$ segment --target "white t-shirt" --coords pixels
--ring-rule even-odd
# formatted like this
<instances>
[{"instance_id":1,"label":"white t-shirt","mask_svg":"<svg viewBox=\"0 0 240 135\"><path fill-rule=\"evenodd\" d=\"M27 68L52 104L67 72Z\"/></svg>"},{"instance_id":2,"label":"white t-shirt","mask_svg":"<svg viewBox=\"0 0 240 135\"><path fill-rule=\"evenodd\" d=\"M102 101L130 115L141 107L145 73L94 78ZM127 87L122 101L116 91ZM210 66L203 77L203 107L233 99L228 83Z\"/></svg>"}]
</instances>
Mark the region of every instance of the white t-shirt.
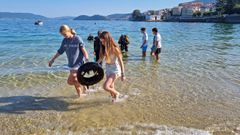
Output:
<instances>
[{"instance_id":1,"label":"white t-shirt","mask_svg":"<svg viewBox=\"0 0 240 135\"><path fill-rule=\"evenodd\" d=\"M157 48L161 48L162 47L161 40L161 36L158 32L156 36L155 34L154 41L155 39L154 43L158 42Z\"/></svg>"},{"instance_id":2,"label":"white t-shirt","mask_svg":"<svg viewBox=\"0 0 240 135\"><path fill-rule=\"evenodd\" d=\"M142 43L143 46L147 46L148 44L148 35L146 32L144 34L143 32ZM146 43L144 45L144 41L146 40Z\"/></svg>"}]
</instances>

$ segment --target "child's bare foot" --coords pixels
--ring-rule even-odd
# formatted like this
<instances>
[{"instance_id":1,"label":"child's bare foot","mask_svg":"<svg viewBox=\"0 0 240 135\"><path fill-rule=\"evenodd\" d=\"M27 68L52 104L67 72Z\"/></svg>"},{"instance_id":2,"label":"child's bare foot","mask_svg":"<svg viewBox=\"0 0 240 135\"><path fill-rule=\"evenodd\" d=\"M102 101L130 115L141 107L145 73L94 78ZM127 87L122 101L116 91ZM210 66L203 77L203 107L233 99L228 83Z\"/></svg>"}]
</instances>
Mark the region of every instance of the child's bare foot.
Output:
<instances>
[{"instance_id":1,"label":"child's bare foot","mask_svg":"<svg viewBox=\"0 0 240 135\"><path fill-rule=\"evenodd\" d=\"M115 103L124 101L124 100L128 98L128 96L126 95L118 94L113 102Z\"/></svg>"},{"instance_id":2,"label":"child's bare foot","mask_svg":"<svg viewBox=\"0 0 240 135\"><path fill-rule=\"evenodd\" d=\"M120 95L120 93L116 93L118 94L112 95L112 102L116 102L116 101Z\"/></svg>"},{"instance_id":3,"label":"child's bare foot","mask_svg":"<svg viewBox=\"0 0 240 135\"><path fill-rule=\"evenodd\" d=\"M87 86L83 86L81 93L82 94L87 94L87 90L88 90Z\"/></svg>"},{"instance_id":4,"label":"child's bare foot","mask_svg":"<svg viewBox=\"0 0 240 135\"><path fill-rule=\"evenodd\" d=\"M79 99L81 95L81 91L79 90L77 90L77 95Z\"/></svg>"},{"instance_id":5,"label":"child's bare foot","mask_svg":"<svg viewBox=\"0 0 240 135\"><path fill-rule=\"evenodd\" d=\"M84 85L81 91L81 97L83 97L87 96L87 87L85 86Z\"/></svg>"}]
</instances>

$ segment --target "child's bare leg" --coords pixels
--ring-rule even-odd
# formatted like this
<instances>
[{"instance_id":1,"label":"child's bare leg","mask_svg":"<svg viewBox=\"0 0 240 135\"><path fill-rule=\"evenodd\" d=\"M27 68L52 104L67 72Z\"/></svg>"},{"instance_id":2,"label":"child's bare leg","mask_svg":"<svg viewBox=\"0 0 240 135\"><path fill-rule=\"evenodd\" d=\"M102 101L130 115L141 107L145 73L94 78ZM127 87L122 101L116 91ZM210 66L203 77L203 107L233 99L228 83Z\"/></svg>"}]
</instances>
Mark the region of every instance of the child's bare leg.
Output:
<instances>
[{"instance_id":1,"label":"child's bare leg","mask_svg":"<svg viewBox=\"0 0 240 135\"><path fill-rule=\"evenodd\" d=\"M81 85L76 84L74 85L77 92L79 98L81 95Z\"/></svg>"},{"instance_id":2,"label":"child's bare leg","mask_svg":"<svg viewBox=\"0 0 240 135\"><path fill-rule=\"evenodd\" d=\"M159 54L157 52L155 55L157 61L159 61Z\"/></svg>"},{"instance_id":3,"label":"child's bare leg","mask_svg":"<svg viewBox=\"0 0 240 135\"><path fill-rule=\"evenodd\" d=\"M78 95L79 98L81 94L81 86L77 79L77 71L73 71L75 70L71 71L70 72L70 79L72 84L74 85Z\"/></svg>"},{"instance_id":4,"label":"child's bare leg","mask_svg":"<svg viewBox=\"0 0 240 135\"><path fill-rule=\"evenodd\" d=\"M143 52L142 55L142 57L146 57L146 52Z\"/></svg>"},{"instance_id":5,"label":"child's bare leg","mask_svg":"<svg viewBox=\"0 0 240 135\"><path fill-rule=\"evenodd\" d=\"M115 90L115 82L117 79L116 75L111 85L110 86L111 88ZM111 96L115 98L117 96L113 94L115 93L110 94L113 95ZM119 92L118 93L119 95Z\"/></svg>"},{"instance_id":6,"label":"child's bare leg","mask_svg":"<svg viewBox=\"0 0 240 135\"><path fill-rule=\"evenodd\" d=\"M85 94L86 94L87 88L88 90L87 86L82 86L82 93Z\"/></svg>"},{"instance_id":7,"label":"child's bare leg","mask_svg":"<svg viewBox=\"0 0 240 135\"><path fill-rule=\"evenodd\" d=\"M153 52L152 51L151 56L155 56L155 53Z\"/></svg>"},{"instance_id":8,"label":"child's bare leg","mask_svg":"<svg viewBox=\"0 0 240 135\"><path fill-rule=\"evenodd\" d=\"M67 81L68 85L72 85L70 86L74 85L74 82L71 72L70 73Z\"/></svg>"},{"instance_id":9,"label":"child's bare leg","mask_svg":"<svg viewBox=\"0 0 240 135\"><path fill-rule=\"evenodd\" d=\"M119 92L115 90L114 86L114 82L116 79L116 75L114 74L115 75L111 75L108 77L107 78L106 82L104 84L104 89L109 92L110 92L110 94L114 97L116 97L117 94L119 94Z\"/></svg>"}]
</instances>

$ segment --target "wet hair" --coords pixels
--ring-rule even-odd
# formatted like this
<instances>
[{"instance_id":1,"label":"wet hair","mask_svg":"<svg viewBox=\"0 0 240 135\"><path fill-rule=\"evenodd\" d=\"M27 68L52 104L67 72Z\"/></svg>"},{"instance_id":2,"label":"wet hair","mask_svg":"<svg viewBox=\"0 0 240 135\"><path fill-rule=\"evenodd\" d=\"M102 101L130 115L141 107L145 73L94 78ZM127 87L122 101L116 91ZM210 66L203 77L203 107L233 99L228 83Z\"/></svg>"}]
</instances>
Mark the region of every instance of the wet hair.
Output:
<instances>
[{"instance_id":1,"label":"wet hair","mask_svg":"<svg viewBox=\"0 0 240 135\"><path fill-rule=\"evenodd\" d=\"M100 35L101 35L102 31L100 29L97 34Z\"/></svg>"},{"instance_id":2,"label":"wet hair","mask_svg":"<svg viewBox=\"0 0 240 135\"><path fill-rule=\"evenodd\" d=\"M154 32L158 32L158 29L157 28L153 28L152 31Z\"/></svg>"},{"instance_id":3,"label":"wet hair","mask_svg":"<svg viewBox=\"0 0 240 135\"><path fill-rule=\"evenodd\" d=\"M75 30L71 28L67 25L62 25L60 28L59 32L62 33L70 32L74 35L76 35L77 34Z\"/></svg>"},{"instance_id":4,"label":"wet hair","mask_svg":"<svg viewBox=\"0 0 240 135\"><path fill-rule=\"evenodd\" d=\"M140 31L146 31L146 28L144 27L140 29L142 30Z\"/></svg>"}]
</instances>

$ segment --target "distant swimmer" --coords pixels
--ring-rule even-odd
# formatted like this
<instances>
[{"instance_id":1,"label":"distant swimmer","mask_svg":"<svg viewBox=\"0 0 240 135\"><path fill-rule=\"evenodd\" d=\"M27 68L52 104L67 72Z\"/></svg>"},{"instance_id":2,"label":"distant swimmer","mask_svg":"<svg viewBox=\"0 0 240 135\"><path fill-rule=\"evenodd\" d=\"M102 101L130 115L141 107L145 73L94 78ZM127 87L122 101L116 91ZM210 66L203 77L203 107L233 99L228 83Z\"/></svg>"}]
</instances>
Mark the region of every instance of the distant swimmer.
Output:
<instances>
[{"instance_id":1,"label":"distant swimmer","mask_svg":"<svg viewBox=\"0 0 240 135\"><path fill-rule=\"evenodd\" d=\"M89 41L93 41L94 40L94 36L91 34L90 33L87 39Z\"/></svg>"}]
</instances>

